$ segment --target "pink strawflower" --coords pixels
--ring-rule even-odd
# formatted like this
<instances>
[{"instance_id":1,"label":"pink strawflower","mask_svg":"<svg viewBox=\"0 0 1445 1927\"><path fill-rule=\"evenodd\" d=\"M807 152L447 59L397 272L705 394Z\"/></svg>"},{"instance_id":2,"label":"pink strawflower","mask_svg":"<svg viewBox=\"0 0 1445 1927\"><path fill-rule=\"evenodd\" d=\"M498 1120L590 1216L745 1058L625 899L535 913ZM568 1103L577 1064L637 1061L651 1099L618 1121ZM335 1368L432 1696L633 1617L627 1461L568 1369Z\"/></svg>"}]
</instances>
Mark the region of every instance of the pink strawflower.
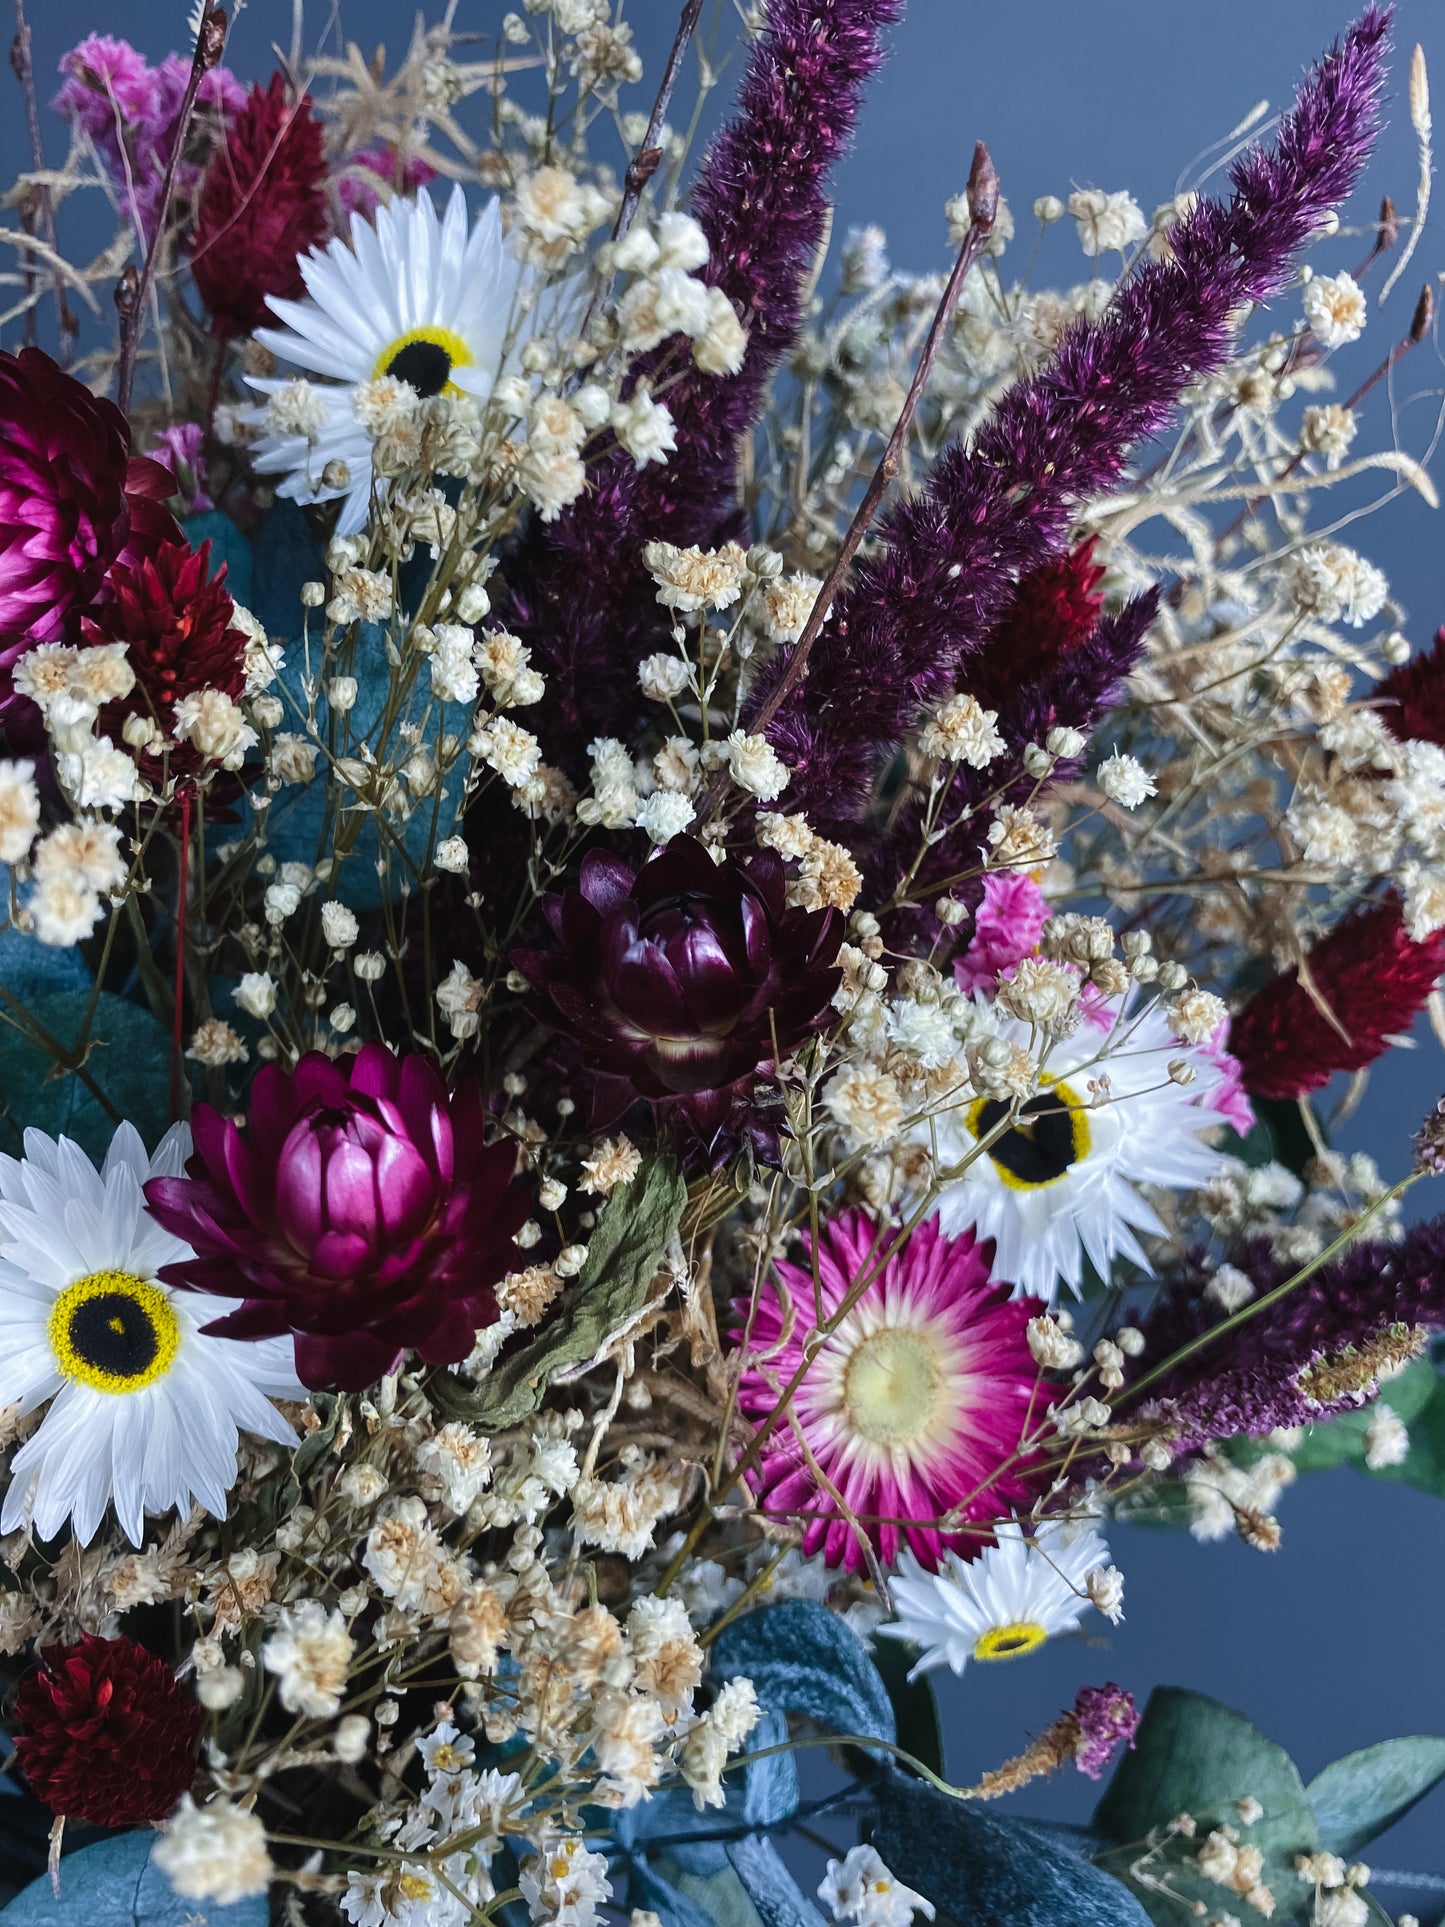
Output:
<instances>
[{"instance_id":1,"label":"pink strawflower","mask_svg":"<svg viewBox=\"0 0 1445 1927\"><path fill-rule=\"evenodd\" d=\"M974 932L965 953L954 962L956 983L962 991L993 990L999 973L1035 951L1049 910L1042 891L1029 873L996 871L985 875L983 899L976 914Z\"/></svg>"},{"instance_id":2,"label":"pink strawflower","mask_svg":"<svg viewBox=\"0 0 1445 1927\"><path fill-rule=\"evenodd\" d=\"M1229 1025L1227 1020L1209 1041L1199 1047L1200 1055L1222 1072L1223 1080L1209 1095L1209 1108L1224 1118L1241 1137L1247 1136L1255 1125L1256 1117L1244 1087L1242 1067L1239 1060L1228 1050Z\"/></svg>"},{"instance_id":3,"label":"pink strawflower","mask_svg":"<svg viewBox=\"0 0 1445 1927\"><path fill-rule=\"evenodd\" d=\"M389 183L396 193L409 196L436 178L437 170L417 155L402 156L396 148L372 147L358 151L350 156L336 182L337 195L344 214L349 218L355 212L370 221L381 199L368 176L375 176Z\"/></svg>"},{"instance_id":4,"label":"pink strawflower","mask_svg":"<svg viewBox=\"0 0 1445 1927\"><path fill-rule=\"evenodd\" d=\"M982 1543L980 1534L945 1530L944 1515L987 1526L1028 1497L1029 1481L1019 1448L1036 1402L1037 1369L1026 1340L1027 1321L1042 1307L1032 1299L1010 1300L1011 1285L993 1282L984 1253L971 1232L949 1239L934 1218L921 1225L880 1271L834 1332L821 1343L785 1414L777 1421L751 1479L767 1514L804 1520L803 1552L852 1571L864 1564L863 1533L886 1565L907 1545L925 1568L935 1571L947 1549L971 1555ZM817 1303L811 1264L776 1263L774 1285L753 1316L739 1389L739 1408L756 1421L766 1420L817 1338ZM816 1253L823 1318L827 1320L895 1232L852 1209L827 1222Z\"/></svg>"}]
</instances>

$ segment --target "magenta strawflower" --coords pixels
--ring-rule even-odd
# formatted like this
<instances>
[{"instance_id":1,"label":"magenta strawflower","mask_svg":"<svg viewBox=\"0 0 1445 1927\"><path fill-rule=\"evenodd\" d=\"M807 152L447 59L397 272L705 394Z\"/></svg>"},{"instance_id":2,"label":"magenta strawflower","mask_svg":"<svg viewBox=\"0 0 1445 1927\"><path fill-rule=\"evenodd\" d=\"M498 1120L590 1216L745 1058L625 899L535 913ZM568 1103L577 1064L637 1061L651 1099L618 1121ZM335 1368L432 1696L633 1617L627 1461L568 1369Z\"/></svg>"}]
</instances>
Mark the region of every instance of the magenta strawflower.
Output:
<instances>
[{"instance_id":1,"label":"magenta strawflower","mask_svg":"<svg viewBox=\"0 0 1445 1927\"><path fill-rule=\"evenodd\" d=\"M999 974L1036 950L1049 911L1043 892L1028 872L995 871L984 876L982 900L976 912L971 940L953 965L957 986L968 993L980 988L992 992Z\"/></svg>"},{"instance_id":2,"label":"magenta strawflower","mask_svg":"<svg viewBox=\"0 0 1445 1927\"><path fill-rule=\"evenodd\" d=\"M737 1403L759 1423L769 1418L806 1355L813 1358L789 1406L773 1427L751 1480L765 1514L804 1521L803 1552L852 1571L865 1564L864 1535L885 1565L905 1546L932 1572L948 1549L969 1556L983 1543L980 1533L947 1529L945 1518L987 1527L1028 1496L1029 1482L1020 1446L1036 1399L1037 1369L1026 1340L1027 1321L1042 1308L1036 1300L1010 1298L1011 1285L993 1281L984 1252L971 1233L948 1239L932 1218L915 1230L832 1332L818 1345L818 1303L810 1261L780 1262L747 1331L738 1335L745 1352ZM832 1217L818 1241L817 1264L823 1321L830 1319L858 1279L888 1247L896 1233L858 1210Z\"/></svg>"},{"instance_id":3,"label":"magenta strawflower","mask_svg":"<svg viewBox=\"0 0 1445 1927\"><path fill-rule=\"evenodd\" d=\"M486 1112L479 1087L468 1079L449 1095L432 1065L418 1053L402 1058L374 1042L346 1061L310 1052L289 1072L263 1065L252 1086L246 1130L204 1103L192 1116L196 1152L184 1177L153 1179L145 1191L158 1222L191 1245L197 1257L162 1270L165 1283L244 1300L241 1308L204 1328L230 1338L294 1335L298 1376L313 1389L361 1390L395 1368L408 1349L430 1364L454 1364L472 1352L478 1330L497 1319L493 1288L518 1254L511 1238L529 1212L525 1193L512 1183L516 1149L509 1140L485 1145Z\"/></svg>"}]
</instances>

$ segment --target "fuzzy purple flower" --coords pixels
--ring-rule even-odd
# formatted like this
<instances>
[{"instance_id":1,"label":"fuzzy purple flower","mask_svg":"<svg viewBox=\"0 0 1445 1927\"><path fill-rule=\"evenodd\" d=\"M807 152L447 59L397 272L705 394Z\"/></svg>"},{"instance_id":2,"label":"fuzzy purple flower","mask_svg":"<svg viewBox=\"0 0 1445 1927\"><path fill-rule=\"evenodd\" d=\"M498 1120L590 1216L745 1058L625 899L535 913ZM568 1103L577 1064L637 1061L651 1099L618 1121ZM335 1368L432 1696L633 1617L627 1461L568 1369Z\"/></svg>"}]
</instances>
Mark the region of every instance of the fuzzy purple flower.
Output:
<instances>
[{"instance_id":1,"label":"fuzzy purple flower","mask_svg":"<svg viewBox=\"0 0 1445 1927\"><path fill-rule=\"evenodd\" d=\"M418 1053L399 1059L383 1044L368 1044L350 1061L309 1053L290 1072L264 1065L253 1082L245 1131L207 1104L198 1105L192 1120L196 1151L183 1178L154 1178L145 1189L156 1220L192 1246L196 1258L164 1269L165 1283L245 1301L205 1330L246 1340L292 1333L298 1375L309 1387L361 1390L395 1368L408 1349L430 1364L456 1364L473 1350L478 1329L496 1320L495 1286L518 1253L511 1239L529 1211L526 1193L512 1182L516 1158L511 1141L485 1145L486 1111L479 1087L468 1079L449 1095L431 1064Z\"/></svg>"},{"instance_id":2,"label":"fuzzy purple flower","mask_svg":"<svg viewBox=\"0 0 1445 1927\"><path fill-rule=\"evenodd\" d=\"M1378 126L1388 12L1373 6L1309 74L1272 147L1254 149L1233 163L1230 201L1203 200L1171 230L1169 256L1137 266L1098 321L1071 327L1050 364L1006 393L971 445L951 444L923 492L898 504L887 519L882 553L863 562L813 649L808 671L775 715L767 733L794 776L786 807L805 811L816 827L857 817L880 767L922 710L952 693L964 658L981 648L1020 579L1063 548L1077 504L1118 484L1130 448L1163 429L1182 390L1227 359L1236 311L1275 294L1287 281L1295 255L1358 179ZM769 699L782 663L754 686L752 714Z\"/></svg>"},{"instance_id":3,"label":"fuzzy purple flower","mask_svg":"<svg viewBox=\"0 0 1445 1927\"><path fill-rule=\"evenodd\" d=\"M576 1042L585 1066L599 1078L598 1107L614 1116L639 1096L704 1128L718 1124L764 1061L797 1046L824 1017L841 978L835 962L843 930L836 911L811 912L787 907L783 864L771 851L715 864L703 843L680 834L635 872L613 857L594 851L582 863L579 886L546 905L556 948L518 953L513 961L532 986L531 1008L540 1021Z\"/></svg>"},{"instance_id":4,"label":"fuzzy purple flower","mask_svg":"<svg viewBox=\"0 0 1445 1927\"><path fill-rule=\"evenodd\" d=\"M1164 1379L1150 1386L1143 1411L1167 1423L1178 1437L1177 1451L1186 1455L1212 1439L1242 1435L1257 1438L1367 1403L1377 1389L1379 1376L1421 1350L1426 1332L1445 1328L1445 1217L1412 1226L1397 1244L1359 1240L1285 1296L1191 1355ZM1147 1370L1221 1322L1220 1308L1204 1296L1207 1273L1177 1282L1142 1325L1147 1345L1134 1371ZM1292 1273L1261 1241L1230 1254L1262 1298Z\"/></svg>"},{"instance_id":5,"label":"fuzzy purple flower","mask_svg":"<svg viewBox=\"0 0 1445 1927\"><path fill-rule=\"evenodd\" d=\"M772 0L743 75L735 118L711 146L694 192L692 205L712 248L702 279L721 289L747 323L748 346L741 370L730 378L704 374L688 366L666 388L678 445L666 464L639 468L619 449L592 468L587 494L549 525L534 520L507 564L500 618L527 643L548 681L548 715L544 741L548 760L573 769L592 735L626 734L636 705L636 664L665 642L667 625L640 555L648 539L710 546L733 535L740 446L759 416L768 383L796 335L802 316L802 295L828 222L827 178L849 143L864 84L881 59L881 36L900 11L901 0Z\"/></svg>"},{"instance_id":6,"label":"fuzzy purple flower","mask_svg":"<svg viewBox=\"0 0 1445 1927\"><path fill-rule=\"evenodd\" d=\"M1072 1717L1077 1729L1074 1763L1078 1771L1097 1782L1120 1744L1133 1748L1140 1721L1133 1695L1111 1682L1100 1688L1084 1687L1077 1695Z\"/></svg>"},{"instance_id":7,"label":"fuzzy purple flower","mask_svg":"<svg viewBox=\"0 0 1445 1927\"><path fill-rule=\"evenodd\" d=\"M205 486L208 479L208 466L204 450L205 431L199 423L182 422L165 426L156 433L155 458L175 476L177 494L181 499L181 512L188 516L211 510L215 505Z\"/></svg>"},{"instance_id":8,"label":"fuzzy purple flower","mask_svg":"<svg viewBox=\"0 0 1445 1927\"><path fill-rule=\"evenodd\" d=\"M343 214L349 219L353 213L360 213L363 219L371 219L382 199L370 177L389 183L395 195L410 196L436 178L436 169L417 155L403 155L395 148L377 146L363 149L350 155L336 181L336 190Z\"/></svg>"}]
</instances>

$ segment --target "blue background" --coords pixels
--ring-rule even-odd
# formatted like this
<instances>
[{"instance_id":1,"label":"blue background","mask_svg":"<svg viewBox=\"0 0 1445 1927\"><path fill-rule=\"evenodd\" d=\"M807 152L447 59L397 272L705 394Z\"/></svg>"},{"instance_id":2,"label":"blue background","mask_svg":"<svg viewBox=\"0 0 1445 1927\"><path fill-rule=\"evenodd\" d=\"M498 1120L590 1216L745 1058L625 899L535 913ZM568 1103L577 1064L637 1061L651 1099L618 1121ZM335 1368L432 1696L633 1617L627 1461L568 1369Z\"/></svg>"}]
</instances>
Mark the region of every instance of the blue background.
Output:
<instances>
[{"instance_id":1,"label":"blue background","mask_svg":"<svg viewBox=\"0 0 1445 1927\"><path fill-rule=\"evenodd\" d=\"M1031 242L1033 198L1083 185L1130 189L1147 212L1173 192L1193 157L1227 132L1261 96L1281 109L1304 65L1349 19L1345 0L1098 0L1086 9L1068 0L912 0L838 183L838 229L872 220L887 228L892 261L912 270L947 266L943 202L962 185L974 139L987 139L1020 228L1011 259L1020 268ZM1445 1674L1440 1633L1445 1582L1445 1506L1426 1495L1343 1471L1306 1477L1282 1499L1283 1548L1272 1556L1136 1528L1113 1533L1114 1555L1128 1577L1127 1621L1104 1638L1058 1642L1022 1663L972 1668L965 1682L944 1689L951 1772L972 1779L1042 1728L1083 1684L1114 1678L1142 1698L1159 1681L1190 1685L1239 1706L1291 1751L1307 1778L1337 1754L1407 1731L1445 1732ZM1388 572L1407 632L1421 646L1445 617L1442 518L1411 494L1345 535ZM1417 168L1404 93L1410 45L1422 41L1436 78L1438 139L1445 149L1445 7L1437 0L1406 0L1400 10L1387 133L1350 218L1368 223L1386 191L1409 213ZM123 32L154 59L184 41L183 0L66 0L32 3L36 69L45 99L61 52L88 31ZM1391 1059L1339 1141L1372 1150L1390 1177L1406 1168L1409 1132L1445 1082L1439 1048L1422 1024L1418 1051ZM1374 307L1365 339L1341 357L1343 394L1405 329L1422 280L1437 281L1445 256L1438 215L1383 315ZM399 51L411 34L410 0L351 0L308 9L310 30L338 36ZM1402 443L1420 454L1429 437L1443 389L1438 342L1432 338L1403 363L1394 395ZM1371 1850L1374 1863L1445 1872L1445 1787ZM290 0L254 0L241 15L226 58L245 79L269 71L271 43L290 41ZM673 0L639 0L628 11L654 78L677 19ZM1023 1796L1020 1810L1084 1818L1094 1790L1076 1774ZM1048 239L1038 278L1081 280L1087 269L1067 221ZM62 246L84 260L109 237L98 204L88 222L75 202L62 211ZM0 122L4 179L29 162L20 115L8 107ZM456 27L490 37L505 9L499 0L459 0ZM1368 244L1344 239L1315 258L1326 268L1354 266ZM1360 447L1387 433L1387 400L1376 390ZM645 79L623 106L645 111L655 82ZM732 0L719 0L720 46L729 38ZM48 122L52 164L64 154L64 133ZM1289 294L1280 300L1281 326L1298 312ZM1394 1912L1411 1905L1403 1893L1383 1893ZM719 110L731 91L728 73L713 100Z\"/></svg>"}]
</instances>

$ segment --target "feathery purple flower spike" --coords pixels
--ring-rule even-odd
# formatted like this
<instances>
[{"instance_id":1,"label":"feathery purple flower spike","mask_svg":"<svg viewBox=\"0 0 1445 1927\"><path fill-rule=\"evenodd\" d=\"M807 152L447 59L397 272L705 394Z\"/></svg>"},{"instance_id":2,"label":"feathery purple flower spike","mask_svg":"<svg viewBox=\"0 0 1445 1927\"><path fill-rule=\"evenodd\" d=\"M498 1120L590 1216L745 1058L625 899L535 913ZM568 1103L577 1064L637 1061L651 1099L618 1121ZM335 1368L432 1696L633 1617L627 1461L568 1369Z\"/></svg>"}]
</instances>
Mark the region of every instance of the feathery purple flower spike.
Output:
<instances>
[{"instance_id":1,"label":"feathery purple flower spike","mask_svg":"<svg viewBox=\"0 0 1445 1927\"><path fill-rule=\"evenodd\" d=\"M1018 579L1061 549L1078 503L1118 483L1129 448L1161 430L1185 387L1223 364L1231 342L1230 318L1241 306L1266 299L1286 284L1295 254L1353 188L1377 131L1389 11L1372 6L1308 75L1271 148L1255 148L1233 163L1230 201L1204 199L1171 230L1172 256L1139 264L1099 321L1074 325L1050 364L1006 393L970 450L956 442L944 453L926 490L896 506L885 523L883 551L863 564L813 651L807 674L768 726L769 739L794 772L785 807L805 811L820 830L857 818L877 771L922 710L952 693L961 662L982 644ZM750 711L760 712L784 666L780 662L754 689Z\"/></svg>"},{"instance_id":2,"label":"feathery purple flower spike","mask_svg":"<svg viewBox=\"0 0 1445 1927\"><path fill-rule=\"evenodd\" d=\"M666 389L678 446L666 464L639 469L619 450L596 465L587 494L550 525L533 524L506 566L508 598L498 606L501 619L526 642L548 679L550 727L543 731L547 757L575 771L587 741L598 733L625 733L636 704L636 666L667 630L640 553L649 539L710 546L733 535L740 447L760 414L766 388L801 323L803 293L827 224L827 178L849 143L865 83L882 59L881 33L897 19L903 0L769 0L767 23L750 54L734 116L705 158L691 204L712 248L703 279L726 292L750 330L746 358L737 376L719 378L688 369Z\"/></svg>"}]
</instances>

